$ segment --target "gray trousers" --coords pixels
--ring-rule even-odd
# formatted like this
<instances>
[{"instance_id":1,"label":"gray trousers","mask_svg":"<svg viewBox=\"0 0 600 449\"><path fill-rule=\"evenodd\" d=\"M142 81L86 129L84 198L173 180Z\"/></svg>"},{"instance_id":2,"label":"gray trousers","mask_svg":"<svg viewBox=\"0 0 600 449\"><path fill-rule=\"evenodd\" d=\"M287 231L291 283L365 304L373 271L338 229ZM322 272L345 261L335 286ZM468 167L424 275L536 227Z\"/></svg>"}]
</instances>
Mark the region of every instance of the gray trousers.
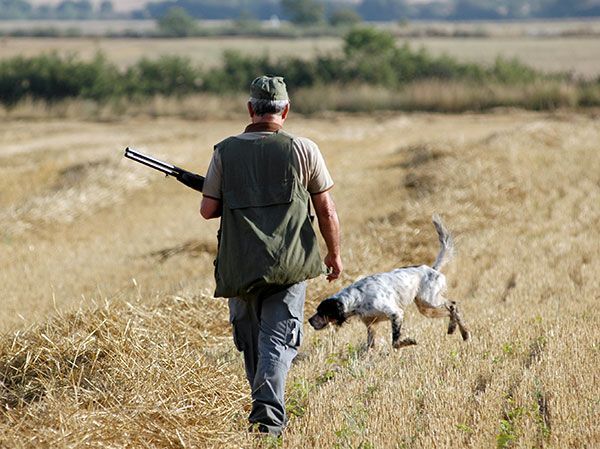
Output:
<instances>
[{"instance_id":1,"label":"gray trousers","mask_svg":"<svg viewBox=\"0 0 600 449\"><path fill-rule=\"evenodd\" d=\"M246 374L252 393L252 408L249 418L250 424L259 424L259 430L280 436L286 424L284 397L286 377L302 339L302 327L306 282L302 282L286 287L273 287L247 297L229 298L230 320L233 326L234 343L239 351L243 352Z\"/></svg>"}]
</instances>

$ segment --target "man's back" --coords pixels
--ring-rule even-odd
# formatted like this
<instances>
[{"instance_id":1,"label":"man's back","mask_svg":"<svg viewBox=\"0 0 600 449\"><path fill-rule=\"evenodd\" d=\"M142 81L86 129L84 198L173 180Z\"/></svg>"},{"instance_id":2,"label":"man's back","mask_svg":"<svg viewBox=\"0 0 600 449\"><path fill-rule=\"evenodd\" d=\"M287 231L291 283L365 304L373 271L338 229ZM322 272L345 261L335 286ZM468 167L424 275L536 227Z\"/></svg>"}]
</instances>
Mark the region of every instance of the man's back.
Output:
<instances>
[{"instance_id":1,"label":"man's back","mask_svg":"<svg viewBox=\"0 0 600 449\"><path fill-rule=\"evenodd\" d=\"M290 285L315 277L324 272L320 259L316 236L310 223L308 191L300 183L298 171L295 165L292 146L293 137L282 131L260 139L248 140L232 137L217 145L221 163L222 214L221 233L216 269L217 288L215 295L228 297L243 295L267 285Z\"/></svg>"}]
</instances>

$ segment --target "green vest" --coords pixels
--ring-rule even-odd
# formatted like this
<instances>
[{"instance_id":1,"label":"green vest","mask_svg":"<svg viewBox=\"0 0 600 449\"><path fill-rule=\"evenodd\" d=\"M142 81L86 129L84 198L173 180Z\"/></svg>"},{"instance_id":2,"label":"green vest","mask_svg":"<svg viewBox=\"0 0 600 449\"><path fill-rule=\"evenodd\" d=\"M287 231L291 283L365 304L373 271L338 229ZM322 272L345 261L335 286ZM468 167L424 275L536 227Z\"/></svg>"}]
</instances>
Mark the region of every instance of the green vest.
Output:
<instances>
[{"instance_id":1,"label":"green vest","mask_svg":"<svg viewBox=\"0 0 600 449\"><path fill-rule=\"evenodd\" d=\"M292 137L283 131L278 131L267 137L254 140L246 140L231 137L217 145L222 164L222 212L218 253L215 267L216 297L231 297L251 294L268 285L288 285L316 277L325 271L319 253L317 239L310 220L309 211L310 194L302 184L293 160Z\"/></svg>"}]
</instances>

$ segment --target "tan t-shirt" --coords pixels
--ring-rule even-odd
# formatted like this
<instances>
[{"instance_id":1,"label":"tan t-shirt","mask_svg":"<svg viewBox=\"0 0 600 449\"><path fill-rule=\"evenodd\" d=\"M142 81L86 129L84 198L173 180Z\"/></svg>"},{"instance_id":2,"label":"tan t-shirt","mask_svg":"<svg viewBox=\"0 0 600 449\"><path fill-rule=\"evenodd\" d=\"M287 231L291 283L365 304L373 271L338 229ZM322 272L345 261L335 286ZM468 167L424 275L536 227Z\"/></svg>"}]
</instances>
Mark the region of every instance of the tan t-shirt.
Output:
<instances>
[{"instance_id":1,"label":"tan t-shirt","mask_svg":"<svg viewBox=\"0 0 600 449\"><path fill-rule=\"evenodd\" d=\"M318 146L312 141L306 138L293 136L294 163L300 175L300 180L310 194L317 194L328 190L332 188L334 184ZM203 195L211 198L218 199L222 199L222 166L219 151L215 150L206 175L203 190ZM262 132L245 132L235 137L246 140L253 140L267 137L273 133L269 131Z\"/></svg>"}]
</instances>

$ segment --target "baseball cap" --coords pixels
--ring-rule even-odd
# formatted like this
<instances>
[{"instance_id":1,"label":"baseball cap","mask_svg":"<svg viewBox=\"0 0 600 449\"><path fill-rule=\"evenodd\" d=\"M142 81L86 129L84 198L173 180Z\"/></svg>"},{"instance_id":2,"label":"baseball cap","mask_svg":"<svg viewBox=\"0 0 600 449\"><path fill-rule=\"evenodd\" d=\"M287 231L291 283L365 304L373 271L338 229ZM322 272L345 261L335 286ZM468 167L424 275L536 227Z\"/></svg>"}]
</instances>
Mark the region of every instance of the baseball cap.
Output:
<instances>
[{"instance_id":1,"label":"baseball cap","mask_svg":"<svg viewBox=\"0 0 600 449\"><path fill-rule=\"evenodd\" d=\"M278 76L264 75L253 80L251 84L251 97L260 100L289 100L286 87L283 77Z\"/></svg>"}]
</instances>

